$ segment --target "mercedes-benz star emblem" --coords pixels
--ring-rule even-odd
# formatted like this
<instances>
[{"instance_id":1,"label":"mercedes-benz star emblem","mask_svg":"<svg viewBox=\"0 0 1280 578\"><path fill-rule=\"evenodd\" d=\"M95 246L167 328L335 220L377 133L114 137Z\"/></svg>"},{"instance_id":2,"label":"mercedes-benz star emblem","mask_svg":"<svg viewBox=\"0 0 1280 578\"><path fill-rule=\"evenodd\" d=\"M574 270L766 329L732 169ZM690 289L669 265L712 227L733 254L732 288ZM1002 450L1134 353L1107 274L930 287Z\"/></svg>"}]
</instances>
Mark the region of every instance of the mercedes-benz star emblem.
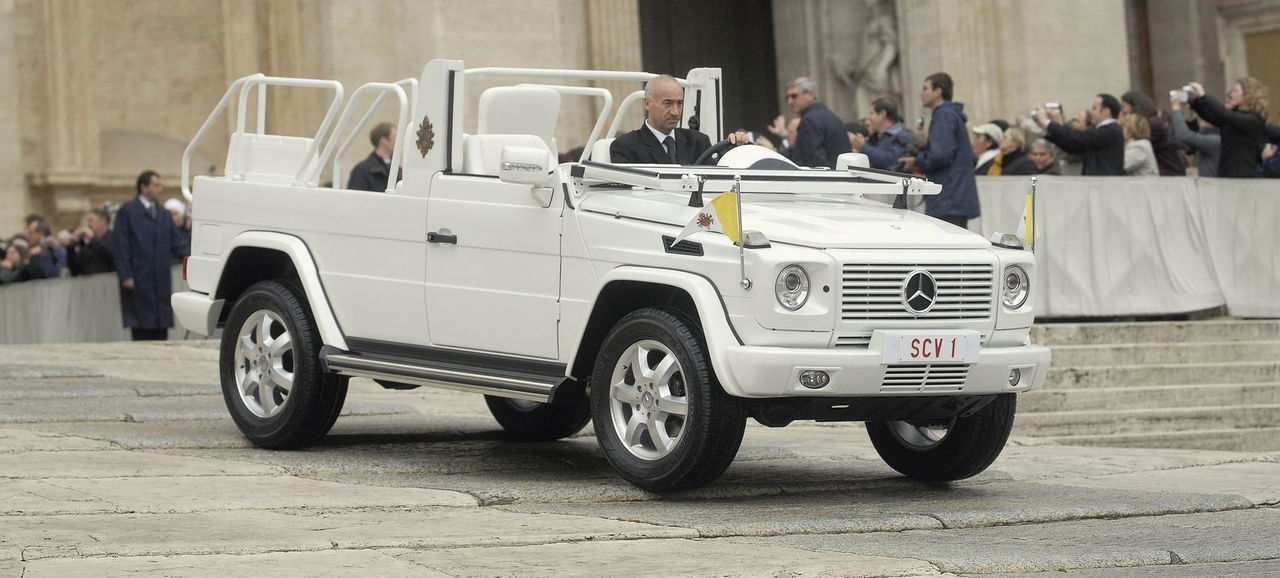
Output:
<instances>
[{"instance_id":1,"label":"mercedes-benz star emblem","mask_svg":"<svg viewBox=\"0 0 1280 578\"><path fill-rule=\"evenodd\" d=\"M902 286L902 303L907 310L916 315L923 315L929 312L936 302L938 293L937 284L933 276L927 270L915 270L908 274Z\"/></svg>"}]
</instances>

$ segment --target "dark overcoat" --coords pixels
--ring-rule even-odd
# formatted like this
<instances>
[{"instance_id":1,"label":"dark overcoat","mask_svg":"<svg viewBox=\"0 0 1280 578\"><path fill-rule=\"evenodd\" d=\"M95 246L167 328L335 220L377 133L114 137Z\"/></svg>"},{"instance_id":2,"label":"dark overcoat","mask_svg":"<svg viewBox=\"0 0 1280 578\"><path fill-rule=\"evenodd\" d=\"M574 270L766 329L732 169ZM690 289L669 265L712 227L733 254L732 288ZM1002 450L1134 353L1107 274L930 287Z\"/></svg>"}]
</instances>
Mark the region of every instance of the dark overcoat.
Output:
<instances>
[{"instance_id":1,"label":"dark overcoat","mask_svg":"<svg viewBox=\"0 0 1280 578\"><path fill-rule=\"evenodd\" d=\"M120 293L124 327L140 329L160 329L173 327L173 311L170 303L172 258L189 255L189 243L174 225L170 213L158 204L154 205L156 217L149 216L139 197L122 204L117 214L112 235L113 251L118 278L121 282L132 277L135 289L125 289L121 284Z\"/></svg>"}]
</instances>

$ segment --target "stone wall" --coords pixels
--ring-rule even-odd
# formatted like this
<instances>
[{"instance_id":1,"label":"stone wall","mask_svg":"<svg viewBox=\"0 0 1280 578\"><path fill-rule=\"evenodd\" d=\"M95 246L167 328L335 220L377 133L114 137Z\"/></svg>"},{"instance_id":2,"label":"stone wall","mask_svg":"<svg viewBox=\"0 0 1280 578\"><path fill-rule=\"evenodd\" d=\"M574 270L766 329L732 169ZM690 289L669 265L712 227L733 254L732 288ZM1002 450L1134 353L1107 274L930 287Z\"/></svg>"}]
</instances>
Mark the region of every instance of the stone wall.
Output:
<instances>
[{"instance_id":1,"label":"stone wall","mask_svg":"<svg viewBox=\"0 0 1280 578\"><path fill-rule=\"evenodd\" d=\"M463 59L468 66L641 69L636 0L557 0L537 2L506 0L99 0L0 0L0 76L17 80L0 88L0 236L17 231L26 212L43 213L58 227L75 226L86 210L105 201L120 202L132 197L134 178L142 169L155 169L165 177L166 196L179 196L180 159L187 144L232 81L249 73L339 79L349 95L363 82L417 78L428 61L435 58ZM313 134L327 106L327 97L312 89L271 89L268 130L285 134ZM192 162L192 174L221 173L232 123L229 119L207 138ZM583 144L594 118L585 106L561 118L557 140L563 150ZM360 136L342 162L348 168L369 153L366 137ZM396 110L384 103L376 120L394 120ZM486 85L475 81L468 89L472 101ZM636 87L609 86L620 94ZM466 120L474 128L474 112Z\"/></svg>"}]
</instances>

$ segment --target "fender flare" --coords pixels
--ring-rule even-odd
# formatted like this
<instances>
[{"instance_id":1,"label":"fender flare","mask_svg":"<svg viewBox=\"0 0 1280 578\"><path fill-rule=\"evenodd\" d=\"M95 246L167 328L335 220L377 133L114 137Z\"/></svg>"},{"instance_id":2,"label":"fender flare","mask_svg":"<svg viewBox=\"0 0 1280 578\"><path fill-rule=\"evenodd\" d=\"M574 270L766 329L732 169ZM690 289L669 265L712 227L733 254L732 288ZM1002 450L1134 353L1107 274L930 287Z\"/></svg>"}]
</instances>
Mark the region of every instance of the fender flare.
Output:
<instances>
[{"instance_id":1,"label":"fender flare","mask_svg":"<svg viewBox=\"0 0 1280 578\"><path fill-rule=\"evenodd\" d=\"M298 237L282 233L259 231L247 231L236 236L230 243L225 253L229 256L241 247L264 249L280 251L289 257L297 271L315 322L324 344L346 350L347 346L344 336L333 312L314 262L314 258L306 244ZM224 270L230 257L222 262ZM219 280L224 271L219 271Z\"/></svg>"},{"instance_id":2,"label":"fender flare","mask_svg":"<svg viewBox=\"0 0 1280 578\"><path fill-rule=\"evenodd\" d=\"M685 291L693 300L703 336L706 342L708 359L722 387L731 395L743 396L734 376L727 352L732 348L741 346L742 342L731 325L725 305L714 283L705 276L680 270L650 268L631 266L621 266L608 271L600 280L595 298L590 306L593 315L601 293L610 283L618 281L635 281L669 286ZM578 342L573 345L572 354L567 361L567 368L574 368L581 345L582 335L590 321L590 315L579 333Z\"/></svg>"}]
</instances>

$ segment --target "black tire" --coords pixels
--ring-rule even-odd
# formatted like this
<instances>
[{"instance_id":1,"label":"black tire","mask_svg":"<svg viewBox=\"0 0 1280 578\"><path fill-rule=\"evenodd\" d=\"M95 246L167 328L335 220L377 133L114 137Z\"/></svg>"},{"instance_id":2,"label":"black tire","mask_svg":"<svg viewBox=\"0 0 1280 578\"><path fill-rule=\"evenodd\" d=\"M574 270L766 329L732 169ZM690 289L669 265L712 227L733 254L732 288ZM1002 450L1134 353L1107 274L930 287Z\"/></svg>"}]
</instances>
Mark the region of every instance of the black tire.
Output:
<instances>
[{"instance_id":1,"label":"black tire","mask_svg":"<svg viewBox=\"0 0 1280 578\"><path fill-rule=\"evenodd\" d=\"M590 403L581 387L577 387L572 391L558 391L554 403L538 403L486 395L485 400L492 415L512 439L523 441L552 441L572 436L582 430L591 419L591 410Z\"/></svg>"},{"instance_id":2,"label":"black tire","mask_svg":"<svg viewBox=\"0 0 1280 578\"><path fill-rule=\"evenodd\" d=\"M224 399L233 420L245 436L256 446L279 449L296 448L316 441L327 433L338 417L346 395L348 378L323 372L319 360L320 338L302 290L294 285L279 281L264 281L252 285L236 302L227 320L220 346L220 375ZM292 385L285 392L281 386L290 376ZM265 331L267 338L260 337Z\"/></svg>"},{"instance_id":3,"label":"black tire","mask_svg":"<svg viewBox=\"0 0 1280 578\"><path fill-rule=\"evenodd\" d=\"M743 400L726 394L715 379L697 326L677 312L647 307L624 316L612 329L603 342L590 382L592 416L597 439L608 462L625 479L641 489L657 492L679 491L705 485L720 476L734 460L743 437L746 418ZM674 360L668 368L647 378L634 371L636 363L644 363L644 370L663 368L669 356ZM622 437L629 435L636 444L624 442Z\"/></svg>"},{"instance_id":4,"label":"black tire","mask_svg":"<svg viewBox=\"0 0 1280 578\"><path fill-rule=\"evenodd\" d=\"M866 428L872 443L883 460L895 470L915 480L930 482L962 480L981 473L997 459L1005 445L1013 426L1016 409L1016 394L1002 394L978 411L968 416L955 418L946 429L945 435L938 439L921 425L905 422L867 422Z\"/></svg>"}]
</instances>

